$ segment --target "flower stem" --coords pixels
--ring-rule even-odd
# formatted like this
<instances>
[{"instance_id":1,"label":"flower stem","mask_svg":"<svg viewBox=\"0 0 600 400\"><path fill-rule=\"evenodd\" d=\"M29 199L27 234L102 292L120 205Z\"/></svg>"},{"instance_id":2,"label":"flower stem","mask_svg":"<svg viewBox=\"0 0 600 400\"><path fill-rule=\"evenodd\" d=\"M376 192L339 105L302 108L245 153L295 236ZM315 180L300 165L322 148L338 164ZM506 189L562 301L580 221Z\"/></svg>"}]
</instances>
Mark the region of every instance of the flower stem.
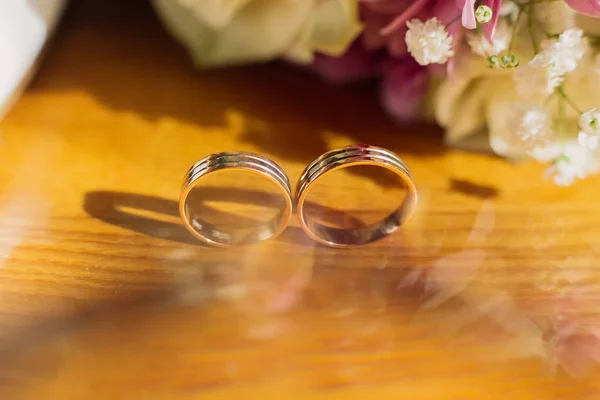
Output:
<instances>
[{"instance_id":1,"label":"flower stem","mask_svg":"<svg viewBox=\"0 0 600 400\"><path fill-rule=\"evenodd\" d=\"M558 127L558 131L560 138L564 137L564 105L563 100L565 100L565 98L564 97L560 97L557 102L558 108L558 124L557 122Z\"/></svg>"},{"instance_id":2,"label":"flower stem","mask_svg":"<svg viewBox=\"0 0 600 400\"><path fill-rule=\"evenodd\" d=\"M564 99L567 104L574 110L578 113L581 114L583 113L577 105L569 98L565 92L562 86L558 86L555 90L559 95L562 99Z\"/></svg>"},{"instance_id":3,"label":"flower stem","mask_svg":"<svg viewBox=\"0 0 600 400\"><path fill-rule=\"evenodd\" d=\"M527 17L528 18L527 25L528 31L532 44L534 50L534 54L538 55L539 51L539 46L535 39L534 33L533 30L533 24L534 20L533 18L533 14L531 11L531 6L529 6L529 11Z\"/></svg>"},{"instance_id":4,"label":"flower stem","mask_svg":"<svg viewBox=\"0 0 600 400\"><path fill-rule=\"evenodd\" d=\"M528 14L528 28L531 32L534 24L548 39L558 37L558 34L551 34L544 29L540 22L533 18L533 9L534 5L547 2L557 1L559 0L541 0L537 1L531 1L526 4L522 4L515 1L512 2L518 7L520 12L517 16L516 25L518 22L519 15L524 12Z\"/></svg>"},{"instance_id":5,"label":"flower stem","mask_svg":"<svg viewBox=\"0 0 600 400\"><path fill-rule=\"evenodd\" d=\"M523 10L520 6L518 11L512 31L509 45L508 49L508 53L511 54L511 51L513 46L514 40L516 36L520 19L523 13Z\"/></svg>"},{"instance_id":6,"label":"flower stem","mask_svg":"<svg viewBox=\"0 0 600 400\"><path fill-rule=\"evenodd\" d=\"M541 23L532 18L532 19L534 23L541 32L545 35L547 39L556 38L560 35L556 34L552 34L546 31L543 27Z\"/></svg>"},{"instance_id":7,"label":"flower stem","mask_svg":"<svg viewBox=\"0 0 600 400\"><path fill-rule=\"evenodd\" d=\"M444 26L445 30L446 29L450 26L456 22L460 19L461 19L462 15L460 14L459 14L450 21L446 24Z\"/></svg>"}]
</instances>

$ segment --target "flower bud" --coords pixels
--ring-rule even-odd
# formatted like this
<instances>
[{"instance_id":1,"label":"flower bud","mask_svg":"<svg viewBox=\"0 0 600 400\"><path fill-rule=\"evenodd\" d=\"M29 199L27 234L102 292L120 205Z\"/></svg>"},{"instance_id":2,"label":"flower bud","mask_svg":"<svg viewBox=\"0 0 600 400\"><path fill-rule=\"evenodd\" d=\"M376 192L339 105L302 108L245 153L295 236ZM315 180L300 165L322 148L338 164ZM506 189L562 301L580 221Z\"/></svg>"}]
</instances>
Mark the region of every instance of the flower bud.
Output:
<instances>
[{"instance_id":1,"label":"flower bud","mask_svg":"<svg viewBox=\"0 0 600 400\"><path fill-rule=\"evenodd\" d=\"M492 10L489 6L483 5L479 5L475 11L475 15L477 22L481 24L489 22L492 18Z\"/></svg>"},{"instance_id":2,"label":"flower bud","mask_svg":"<svg viewBox=\"0 0 600 400\"><path fill-rule=\"evenodd\" d=\"M487 57L487 66L490 68L497 68L500 66L500 62L499 57L494 55L495 56L491 56Z\"/></svg>"},{"instance_id":3,"label":"flower bud","mask_svg":"<svg viewBox=\"0 0 600 400\"><path fill-rule=\"evenodd\" d=\"M500 64L502 68L508 69L518 67L519 63L518 59L512 54L508 54L510 55L503 55L500 60Z\"/></svg>"}]
</instances>

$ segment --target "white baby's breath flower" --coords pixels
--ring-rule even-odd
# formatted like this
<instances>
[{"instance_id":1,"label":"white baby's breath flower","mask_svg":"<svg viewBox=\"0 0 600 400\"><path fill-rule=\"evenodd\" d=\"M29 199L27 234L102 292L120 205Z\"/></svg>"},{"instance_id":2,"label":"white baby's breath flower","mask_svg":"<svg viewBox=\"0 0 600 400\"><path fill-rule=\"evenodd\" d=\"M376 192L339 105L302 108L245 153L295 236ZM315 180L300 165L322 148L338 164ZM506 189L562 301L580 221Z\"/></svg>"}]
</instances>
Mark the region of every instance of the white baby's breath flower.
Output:
<instances>
[{"instance_id":1,"label":"white baby's breath flower","mask_svg":"<svg viewBox=\"0 0 600 400\"><path fill-rule=\"evenodd\" d=\"M587 50L588 50L589 44L587 40L584 36L583 30L575 28L571 28L573 29L568 29L559 35L559 39L558 42L562 52L565 54L577 59L581 59Z\"/></svg>"},{"instance_id":2,"label":"white baby's breath flower","mask_svg":"<svg viewBox=\"0 0 600 400\"><path fill-rule=\"evenodd\" d=\"M593 135L600 136L600 112L597 108L593 108L581 114L578 123L579 127L581 131L589 135Z\"/></svg>"},{"instance_id":3,"label":"white baby's breath flower","mask_svg":"<svg viewBox=\"0 0 600 400\"><path fill-rule=\"evenodd\" d=\"M569 29L560 34L558 40L544 40L541 44L542 51L536 57L540 57L547 68L551 70L554 75L562 75L574 71L577 67L578 63L583 57L588 49L588 42L583 36L583 31L579 29Z\"/></svg>"},{"instance_id":4,"label":"white baby's breath flower","mask_svg":"<svg viewBox=\"0 0 600 400\"><path fill-rule=\"evenodd\" d=\"M592 135L585 133L587 132L580 131L578 135L578 141L581 146L589 149L594 150L599 147L598 146L600 141L600 137L597 135Z\"/></svg>"},{"instance_id":5,"label":"white baby's breath flower","mask_svg":"<svg viewBox=\"0 0 600 400\"><path fill-rule=\"evenodd\" d=\"M553 162L552 166L547 169L545 173L546 177L550 177L556 185L561 186L568 186L572 184L575 179L582 179L586 177L580 173L578 167L569 159L565 157L559 157Z\"/></svg>"},{"instance_id":6,"label":"white baby's breath flower","mask_svg":"<svg viewBox=\"0 0 600 400\"><path fill-rule=\"evenodd\" d=\"M552 121L546 110L541 105L521 104L515 104L513 113L514 118L509 121L509 126L508 131L512 131L516 136L520 142L528 151L546 145L552 136Z\"/></svg>"},{"instance_id":7,"label":"white baby's breath flower","mask_svg":"<svg viewBox=\"0 0 600 400\"><path fill-rule=\"evenodd\" d=\"M536 159L542 159L549 161L555 158L560 153L560 149L552 152L549 148L554 138L554 135L551 117L541 104L516 102L506 106L505 117L502 124L498 126L490 133L489 142L492 149L498 154L513 158L522 158L528 155Z\"/></svg>"},{"instance_id":8,"label":"white baby's breath flower","mask_svg":"<svg viewBox=\"0 0 600 400\"><path fill-rule=\"evenodd\" d=\"M592 174L597 173L600 169L600 164L596 153L588 148L583 147L576 141L568 141L564 146L561 155L556 158L546 172L547 176L552 178L555 184L562 186L567 186L573 183L577 179L583 179Z\"/></svg>"},{"instance_id":9,"label":"white baby's breath flower","mask_svg":"<svg viewBox=\"0 0 600 400\"><path fill-rule=\"evenodd\" d=\"M595 107L581 114L578 123L580 130L578 137L579 144L584 147L591 149L595 149L598 147L600 140L600 113Z\"/></svg>"},{"instance_id":10,"label":"white baby's breath flower","mask_svg":"<svg viewBox=\"0 0 600 400\"><path fill-rule=\"evenodd\" d=\"M427 107L434 114L436 119L445 129L446 140L449 145L471 150L476 149L486 151L491 150L497 154L508 158L521 159L527 155L546 163L556 158L562 150L563 144L542 146L529 150L524 149L514 132L509 130L506 122L514 119L513 104L524 101L544 104L553 118L557 118L558 103L563 102L563 114L560 121L561 127L560 135L576 141L578 132L577 123L580 114L566 104L564 99L558 95L547 98L559 84L564 84L564 89L571 101L585 110L596 106L600 109L600 55L595 67L594 61L597 51L589 51L579 62L576 70L563 77L550 73L539 58L529 67L527 54L532 50L531 37L527 28L527 15L521 14L512 49L521 62L519 67L512 69L491 69L475 54L466 55L455 66L452 79L443 79ZM552 11L561 10L554 17L556 24L543 25L543 30L551 34L563 32L562 19L569 19L574 12L562 1L552 2L520 2L534 8L533 34L536 40L541 40L543 35L542 29L537 23L537 10L551 6ZM511 0L502 1L500 21L518 13L518 8ZM526 99L522 95L531 95L538 89L544 95ZM597 20L592 19L587 26L600 29ZM578 16L577 21L580 28L583 17ZM513 79L519 83L511 87ZM554 3L560 3L561 7L554 7ZM586 34L593 31L585 27ZM556 133L552 142L559 137ZM600 144L597 150L600 153Z\"/></svg>"},{"instance_id":11,"label":"white baby's breath flower","mask_svg":"<svg viewBox=\"0 0 600 400\"><path fill-rule=\"evenodd\" d=\"M435 63L443 64L454 55L452 48L452 39L438 19L434 17L424 22L417 19L413 19L407 22L408 31L405 36L405 40L410 53L420 65L427 65Z\"/></svg>"},{"instance_id":12,"label":"white baby's breath flower","mask_svg":"<svg viewBox=\"0 0 600 400\"><path fill-rule=\"evenodd\" d=\"M536 95L549 95L557 87L562 83L565 74L575 70L579 62L585 54L588 48L587 40L583 36L583 32L578 29L568 29L559 36L558 40L550 39L544 40L541 44L542 50L526 65L516 70L514 76L517 91L520 96L527 97L532 97Z\"/></svg>"},{"instance_id":13,"label":"white baby's breath flower","mask_svg":"<svg viewBox=\"0 0 600 400\"><path fill-rule=\"evenodd\" d=\"M536 147L528 152L528 155L537 161L545 163L553 160L557 158L562 152L562 148L560 144L556 142L550 142L545 145Z\"/></svg>"},{"instance_id":14,"label":"white baby's breath flower","mask_svg":"<svg viewBox=\"0 0 600 400\"><path fill-rule=\"evenodd\" d=\"M497 55L507 50L510 40L510 28L505 18L498 21L493 37L493 43L491 43L479 33L472 30L467 32L467 42L474 54L485 57Z\"/></svg>"},{"instance_id":15,"label":"white baby's breath flower","mask_svg":"<svg viewBox=\"0 0 600 400\"><path fill-rule=\"evenodd\" d=\"M548 68L544 59L539 53L527 65L517 68L513 75L513 79L516 85L517 94L522 97L528 98L541 95L546 96L552 93L552 91L562 83L563 77L552 68Z\"/></svg>"}]
</instances>

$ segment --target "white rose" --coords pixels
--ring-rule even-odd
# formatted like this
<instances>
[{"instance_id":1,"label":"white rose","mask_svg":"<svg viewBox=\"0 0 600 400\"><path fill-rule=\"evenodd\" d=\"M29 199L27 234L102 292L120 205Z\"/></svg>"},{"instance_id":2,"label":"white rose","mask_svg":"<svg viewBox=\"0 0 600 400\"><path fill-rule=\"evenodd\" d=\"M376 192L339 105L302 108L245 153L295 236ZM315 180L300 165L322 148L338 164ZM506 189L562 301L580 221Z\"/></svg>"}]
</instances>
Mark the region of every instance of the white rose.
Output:
<instances>
[{"instance_id":1,"label":"white rose","mask_svg":"<svg viewBox=\"0 0 600 400\"><path fill-rule=\"evenodd\" d=\"M453 76L439 83L429 105L438 123L446 129L446 142L450 145L476 151L492 151L500 155L513 158L526 156L522 147L514 145L515 132L510 131L510 122L513 118L514 104L524 101L522 97L518 96L513 79L514 69L488 69L484 58L472 54L464 56L458 64ZM567 93L581 109L588 109L600 105L600 79L589 79L594 67L591 56L582 60L578 69L567 75L564 86ZM525 30L517 39L513 49L522 65L526 64L532 57L530 38ZM578 131L578 114L566 104L564 110L565 121L564 125L574 137ZM551 114L556 115L558 107L558 96L554 96L548 101L536 99L546 107Z\"/></svg>"},{"instance_id":2,"label":"white rose","mask_svg":"<svg viewBox=\"0 0 600 400\"><path fill-rule=\"evenodd\" d=\"M525 156L520 146L512 146L512 139L517 133L510 131L510 122L514 117L513 113L515 104L524 101L517 94L511 72L506 70L491 70L486 68L481 58L472 57L465 61L458 69L454 78L445 80L439 85L433 100L434 115L438 123L446 129L446 143L471 150L491 150L500 155L515 158ZM600 86L597 80L570 79L565 82L566 93L583 109L589 109L600 103ZM565 125L574 136L578 131L579 114L565 104L564 109ZM545 103L551 113L556 115L558 96Z\"/></svg>"},{"instance_id":3,"label":"white rose","mask_svg":"<svg viewBox=\"0 0 600 400\"><path fill-rule=\"evenodd\" d=\"M341 55L362 29L358 17L358 0L152 0L156 10L174 36L186 46L194 59L200 66L207 67L265 61L283 57L302 63L311 62L315 52L321 52L333 56Z\"/></svg>"}]
</instances>

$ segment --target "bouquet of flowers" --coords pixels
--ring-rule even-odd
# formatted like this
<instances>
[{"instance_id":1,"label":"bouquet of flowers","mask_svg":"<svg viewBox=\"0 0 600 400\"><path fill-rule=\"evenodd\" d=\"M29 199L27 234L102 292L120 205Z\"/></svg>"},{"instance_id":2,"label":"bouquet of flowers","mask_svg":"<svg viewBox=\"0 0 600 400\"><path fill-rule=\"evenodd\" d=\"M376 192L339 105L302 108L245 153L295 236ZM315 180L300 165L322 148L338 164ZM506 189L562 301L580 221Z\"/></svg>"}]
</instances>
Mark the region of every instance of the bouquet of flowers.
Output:
<instances>
[{"instance_id":1,"label":"bouquet of flowers","mask_svg":"<svg viewBox=\"0 0 600 400\"><path fill-rule=\"evenodd\" d=\"M306 65L330 82L341 84L370 79L379 79L381 103L392 117L401 122L422 118L434 118L446 131L446 143L476 149L485 148L507 158L530 158L549 164L547 174L557 185L569 185L600 170L598 143L600 136L600 107L600 12L600 0L154 0L155 7L173 34L186 45L200 67L213 67L270 60L279 58Z\"/></svg>"}]
</instances>

